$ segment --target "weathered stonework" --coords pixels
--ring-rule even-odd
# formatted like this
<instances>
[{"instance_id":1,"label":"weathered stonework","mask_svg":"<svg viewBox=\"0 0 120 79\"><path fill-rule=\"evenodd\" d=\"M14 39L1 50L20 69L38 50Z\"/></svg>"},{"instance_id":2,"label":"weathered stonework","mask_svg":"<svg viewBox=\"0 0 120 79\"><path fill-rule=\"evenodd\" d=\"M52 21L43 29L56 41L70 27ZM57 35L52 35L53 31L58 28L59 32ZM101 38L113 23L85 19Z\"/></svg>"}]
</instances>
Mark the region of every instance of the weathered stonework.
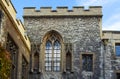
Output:
<instances>
[{"instance_id":1,"label":"weathered stonework","mask_svg":"<svg viewBox=\"0 0 120 79\"><path fill-rule=\"evenodd\" d=\"M80 11L83 11L78 9L77 13L76 11L75 13L73 9L73 14L72 16L69 12L64 11L66 12L64 14L62 11L61 15L60 15L56 13L47 14L47 10L46 13L42 14L44 11L37 12L33 12L33 10L24 8L24 24L31 42L33 44L37 43L41 45L39 46L42 46L44 36L49 32L53 30L58 32L62 37L63 41L63 45L65 46L65 43L70 43L73 45L72 48L73 52L72 53L72 61L73 65L72 68L72 72L73 73L65 71L64 73L65 68L63 65L63 70L60 71L62 72L45 72L45 70L41 68L41 66L44 67L44 63L41 63L40 65L41 75L41 79L80 79L87 79L87 77L91 76L92 78L93 79L99 79L100 75L100 60L101 46L100 41L101 43L101 16L102 14L98 12L99 13L92 13L93 10L90 9L90 11L85 11L86 13L85 15L81 14ZM82 71L81 64L82 64L80 55L84 53L88 54L86 53L94 54L94 64L93 71L84 73L86 71ZM45 52L41 51L40 51L40 57ZM44 60L39 60L39 62L44 62ZM63 52L64 55L68 52ZM79 16L78 12L80 13L80 15ZM59 14L59 10L57 10L58 12ZM31 50L31 54L33 53ZM98 9L97 6L96 9ZM78 14L78 16L75 15ZM42 50L44 49L39 49ZM31 14L30 12L31 10ZM84 10L83 12L84 14ZM63 50L64 51L64 47ZM30 76L32 76L31 74ZM39 79L38 77L37 79ZM41 14L38 14L39 13ZM71 16L68 16L69 15ZM34 77L35 79L35 76Z\"/></svg>"},{"instance_id":2,"label":"weathered stonework","mask_svg":"<svg viewBox=\"0 0 120 79\"><path fill-rule=\"evenodd\" d=\"M13 68L11 74L11 79L24 79L22 78L29 79L119 79L120 77L120 55L116 55L116 45L120 45L120 31L102 31L102 10L100 6L92 6L87 10L84 9L84 7L73 7L73 10L68 10L67 7L57 7L57 9L52 11L51 7L45 7L39 8L41 9L36 11L34 7L30 7L24 8L24 27L20 20L16 20L16 13L15 9L9 0L0 0L0 43L5 49L11 53L12 62ZM46 71L45 68L45 45L47 40L51 35L52 34L57 37L52 39L57 39L60 41L61 47L60 54L61 59L60 64L60 71ZM89 61L87 65L89 65L92 59L92 70L90 71L84 70L83 65L84 60L83 59L84 55L91 56ZM37 60L37 69L35 66ZM36 60L35 56L39 57Z\"/></svg>"},{"instance_id":3,"label":"weathered stonework","mask_svg":"<svg viewBox=\"0 0 120 79\"><path fill-rule=\"evenodd\" d=\"M103 44L105 44L105 51L104 49L105 54L103 55L105 56L104 59L105 68L104 66L105 76L104 74L105 79L120 79L117 77L117 73L120 73L120 57L116 55L116 48L115 50L116 45L114 44L119 43L120 43L120 37L119 39L120 32L118 31L103 31L103 35L102 39L107 40L107 42Z\"/></svg>"},{"instance_id":4,"label":"weathered stonework","mask_svg":"<svg viewBox=\"0 0 120 79\"><path fill-rule=\"evenodd\" d=\"M12 4L10 0L0 0L0 44L5 50L6 48L6 51L10 53L10 58L12 62L12 67L10 72L10 76L9 79L22 79L24 76L24 78L28 78L29 77L25 74L26 75L22 74L22 73L25 68L22 67L24 67L23 64L22 59L24 58L26 66L26 70L27 70L26 72L28 73L27 67L28 67L29 60L30 54L29 56L30 48L30 42L27 36L24 35L25 30L23 25L21 21L16 19L16 13L15 9Z\"/></svg>"}]
</instances>

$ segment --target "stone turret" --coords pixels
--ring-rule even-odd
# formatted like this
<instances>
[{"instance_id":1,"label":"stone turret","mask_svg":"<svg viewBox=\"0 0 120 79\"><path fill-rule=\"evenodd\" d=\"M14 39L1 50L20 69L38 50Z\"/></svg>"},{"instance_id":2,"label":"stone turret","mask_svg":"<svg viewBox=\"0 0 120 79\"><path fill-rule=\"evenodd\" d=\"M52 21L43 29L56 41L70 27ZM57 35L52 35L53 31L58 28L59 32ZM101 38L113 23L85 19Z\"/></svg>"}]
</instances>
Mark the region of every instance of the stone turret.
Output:
<instances>
[{"instance_id":1,"label":"stone turret","mask_svg":"<svg viewBox=\"0 0 120 79\"><path fill-rule=\"evenodd\" d=\"M68 10L68 7L57 7L57 9L56 10L52 10L52 8L50 7L41 7L40 10L36 10L35 7L25 7L24 10L24 16L23 14L24 17L29 16L35 16L33 17L37 16L35 17L41 16L39 17L44 16L45 17L46 16L50 16L48 17L53 16L70 16L68 17L73 16L102 16L102 7L100 6L90 6L89 9L86 9L82 6L77 7L79 6L75 7L74 6L72 10Z\"/></svg>"}]
</instances>

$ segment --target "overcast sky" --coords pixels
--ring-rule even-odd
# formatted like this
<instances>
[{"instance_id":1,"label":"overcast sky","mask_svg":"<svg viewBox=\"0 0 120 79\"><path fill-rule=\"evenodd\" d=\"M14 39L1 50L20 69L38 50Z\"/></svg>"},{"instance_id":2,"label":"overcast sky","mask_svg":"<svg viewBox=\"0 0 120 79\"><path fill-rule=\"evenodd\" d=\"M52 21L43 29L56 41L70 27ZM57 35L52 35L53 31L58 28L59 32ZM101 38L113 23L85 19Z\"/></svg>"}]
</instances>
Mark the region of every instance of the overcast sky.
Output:
<instances>
[{"instance_id":1,"label":"overcast sky","mask_svg":"<svg viewBox=\"0 0 120 79\"><path fill-rule=\"evenodd\" d=\"M23 13L23 8L26 7L36 7L36 9L40 9L40 7L54 7L51 9L56 9L57 6L68 6L69 9L72 9L72 6L86 6L84 7L93 6L102 6L103 8L103 13L102 28L104 30L119 30L120 32L120 0L11 0L13 4L17 11L17 17L18 19L22 19Z\"/></svg>"}]
</instances>

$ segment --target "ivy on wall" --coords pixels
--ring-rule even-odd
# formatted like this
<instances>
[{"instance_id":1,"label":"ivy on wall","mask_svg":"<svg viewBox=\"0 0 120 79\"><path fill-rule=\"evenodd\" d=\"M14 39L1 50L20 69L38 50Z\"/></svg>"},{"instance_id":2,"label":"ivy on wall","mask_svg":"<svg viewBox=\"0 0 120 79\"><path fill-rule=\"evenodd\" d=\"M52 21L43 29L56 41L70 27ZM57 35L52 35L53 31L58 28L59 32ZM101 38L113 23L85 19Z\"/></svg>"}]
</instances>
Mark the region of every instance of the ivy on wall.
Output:
<instances>
[{"instance_id":1,"label":"ivy on wall","mask_svg":"<svg viewBox=\"0 0 120 79\"><path fill-rule=\"evenodd\" d=\"M12 66L10 58L10 53L6 51L3 47L0 46L0 79L9 79L10 75L11 66Z\"/></svg>"}]
</instances>

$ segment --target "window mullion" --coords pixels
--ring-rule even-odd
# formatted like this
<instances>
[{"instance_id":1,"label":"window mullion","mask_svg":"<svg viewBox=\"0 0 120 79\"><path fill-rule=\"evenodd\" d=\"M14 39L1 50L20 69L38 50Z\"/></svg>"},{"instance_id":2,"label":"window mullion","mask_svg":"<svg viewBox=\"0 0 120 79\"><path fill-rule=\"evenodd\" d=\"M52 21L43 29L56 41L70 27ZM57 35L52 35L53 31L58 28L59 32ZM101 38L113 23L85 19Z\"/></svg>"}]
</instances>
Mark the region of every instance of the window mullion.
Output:
<instances>
[{"instance_id":1,"label":"window mullion","mask_svg":"<svg viewBox=\"0 0 120 79\"><path fill-rule=\"evenodd\" d=\"M58 71L60 70L60 60L61 60L60 56L61 58L60 53L61 53L60 50L60 45L59 41L55 39L52 39L48 41L48 45L47 48L49 48L49 43L51 43L50 47L51 53L49 52L47 52L51 54L47 54L49 55L47 56L51 58L47 60L50 60L47 62L52 62L48 65L50 65L49 68L51 67L51 71L50 69L51 72ZM47 43L46 44L47 46ZM47 64L46 63L46 65L47 65ZM48 70L49 70L49 69L48 68Z\"/></svg>"},{"instance_id":2,"label":"window mullion","mask_svg":"<svg viewBox=\"0 0 120 79\"><path fill-rule=\"evenodd\" d=\"M52 61L51 65L52 69L51 71L55 70L54 69L54 42L52 42L52 60L51 63Z\"/></svg>"}]
</instances>

